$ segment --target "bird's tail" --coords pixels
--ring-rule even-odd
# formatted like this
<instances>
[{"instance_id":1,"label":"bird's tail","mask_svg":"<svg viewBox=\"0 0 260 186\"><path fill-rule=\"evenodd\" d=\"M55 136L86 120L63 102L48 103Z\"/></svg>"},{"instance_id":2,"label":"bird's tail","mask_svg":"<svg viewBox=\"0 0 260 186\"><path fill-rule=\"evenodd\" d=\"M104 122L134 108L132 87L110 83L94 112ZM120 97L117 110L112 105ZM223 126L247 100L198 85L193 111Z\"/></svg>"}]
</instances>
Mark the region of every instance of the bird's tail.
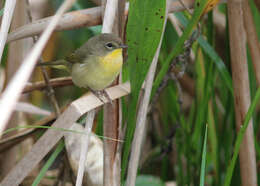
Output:
<instances>
[{"instance_id":1,"label":"bird's tail","mask_svg":"<svg viewBox=\"0 0 260 186\"><path fill-rule=\"evenodd\" d=\"M69 62L63 59L54 61L46 62L41 62L36 65L39 66L48 66L52 68L60 69L70 71L71 65Z\"/></svg>"}]
</instances>

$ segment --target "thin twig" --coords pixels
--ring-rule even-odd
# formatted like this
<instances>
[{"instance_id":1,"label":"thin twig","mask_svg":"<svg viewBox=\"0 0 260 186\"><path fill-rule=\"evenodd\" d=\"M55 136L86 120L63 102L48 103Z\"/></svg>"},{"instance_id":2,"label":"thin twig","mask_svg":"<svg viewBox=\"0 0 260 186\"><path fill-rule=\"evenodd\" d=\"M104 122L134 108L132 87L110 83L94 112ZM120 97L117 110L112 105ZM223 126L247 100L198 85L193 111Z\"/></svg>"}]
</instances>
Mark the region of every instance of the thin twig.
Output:
<instances>
[{"instance_id":1,"label":"thin twig","mask_svg":"<svg viewBox=\"0 0 260 186\"><path fill-rule=\"evenodd\" d=\"M85 163L86 157L87 159L88 146L91 133L94 119L95 115L95 109L92 110L87 113L87 114L85 126L85 131L86 135L82 136L83 139L81 145L81 149L79 165L77 177L76 184L76 186L81 186L82 184L84 173Z\"/></svg>"},{"instance_id":2,"label":"thin twig","mask_svg":"<svg viewBox=\"0 0 260 186\"><path fill-rule=\"evenodd\" d=\"M46 68L41 66L40 69L41 67L42 74L45 82L47 86L47 96L49 99L52 105L54 110L57 115L60 115L60 111L57 100L56 100L55 96L54 89L51 87L50 82L47 71L46 72ZM29 18L29 20L31 23L33 19L32 18L31 12L29 6L30 8L30 5L29 0L26 0L27 8L27 14ZM32 36L34 44L36 43L38 39L37 36ZM42 55L39 60L40 64L41 63L43 62Z\"/></svg>"},{"instance_id":3,"label":"thin twig","mask_svg":"<svg viewBox=\"0 0 260 186\"><path fill-rule=\"evenodd\" d=\"M50 79L49 84L50 82L50 86L54 88L59 87L67 86L69 85L73 85L72 78L70 77L62 77L60 78L56 78ZM40 82L28 83L27 84L25 88L24 87L23 93L27 93L37 90L42 90L46 88L47 86L47 84L43 81L38 81Z\"/></svg>"},{"instance_id":4,"label":"thin twig","mask_svg":"<svg viewBox=\"0 0 260 186\"><path fill-rule=\"evenodd\" d=\"M6 127L7 126L7 122L22 91L31 74L36 63L41 53L51 34L53 32L61 17L64 12L71 7L75 0L66 0L61 6L53 18L48 26L45 30L42 35L29 54L23 61L20 67L10 82L5 90L2 95L2 98L0 102L0 112L2 116L1 118L0 116L0 136L1 138L1 134Z\"/></svg>"},{"instance_id":5,"label":"thin twig","mask_svg":"<svg viewBox=\"0 0 260 186\"><path fill-rule=\"evenodd\" d=\"M149 103L154 77L157 64L160 50L163 37L166 23L167 19L165 19L164 25L161 36L160 42L152 62L150 66L150 68L146 78L144 95L141 100L140 105L138 112L137 117L136 127L132 144L131 152L128 170L127 178L126 182L126 186L134 186L136 178L138 165L139 161L142 143L142 140L145 132L144 132L146 124L146 117L148 110ZM166 16L167 14L168 2L167 0L166 11Z\"/></svg>"},{"instance_id":6,"label":"thin twig","mask_svg":"<svg viewBox=\"0 0 260 186\"><path fill-rule=\"evenodd\" d=\"M9 29L10 27L12 18L16 3L16 0L7 0L6 2L5 0L4 12L2 20L1 28L0 33L0 63L1 65L1 61L4 48L7 38Z\"/></svg>"}]
</instances>

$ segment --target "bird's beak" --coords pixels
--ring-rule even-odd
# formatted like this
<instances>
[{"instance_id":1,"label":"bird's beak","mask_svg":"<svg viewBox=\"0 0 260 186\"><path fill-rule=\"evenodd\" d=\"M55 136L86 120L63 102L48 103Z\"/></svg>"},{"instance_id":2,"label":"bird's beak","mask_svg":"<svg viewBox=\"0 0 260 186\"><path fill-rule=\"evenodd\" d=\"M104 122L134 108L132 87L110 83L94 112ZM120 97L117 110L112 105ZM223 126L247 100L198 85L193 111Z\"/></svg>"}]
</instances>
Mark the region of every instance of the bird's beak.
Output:
<instances>
[{"instance_id":1,"label":"bird's beak","mask_svg":"<svg viewBox=\"0 0 260 186\"><path fill-rule=\"evenodd\" d=\"M122 44L121 43L120 48L126 49L124 48L128 48L128 45Z\"/></svg>"}]
</instances>

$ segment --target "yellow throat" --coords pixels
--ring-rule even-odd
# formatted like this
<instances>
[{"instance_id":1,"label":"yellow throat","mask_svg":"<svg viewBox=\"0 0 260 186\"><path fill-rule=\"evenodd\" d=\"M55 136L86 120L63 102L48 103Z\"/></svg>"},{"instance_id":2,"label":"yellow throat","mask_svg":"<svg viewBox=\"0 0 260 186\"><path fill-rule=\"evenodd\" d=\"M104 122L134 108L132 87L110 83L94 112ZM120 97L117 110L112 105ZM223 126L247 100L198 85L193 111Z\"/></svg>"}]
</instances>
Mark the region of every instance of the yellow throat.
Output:
<instances>
[{"instance_id":1,"label":"yellow throat","mask_svg":"<svg viewBox=\"0 0 260 186\"><path fill-rule=\"evenodd\" d=\"M122 48L118 48L120 49L116 49L105 56L106 57L101 58L101 62L104 69L109 72L113 73L115 72L119 72L121 68L123 62L122 53Z\"/></svg>"}]
</instances>

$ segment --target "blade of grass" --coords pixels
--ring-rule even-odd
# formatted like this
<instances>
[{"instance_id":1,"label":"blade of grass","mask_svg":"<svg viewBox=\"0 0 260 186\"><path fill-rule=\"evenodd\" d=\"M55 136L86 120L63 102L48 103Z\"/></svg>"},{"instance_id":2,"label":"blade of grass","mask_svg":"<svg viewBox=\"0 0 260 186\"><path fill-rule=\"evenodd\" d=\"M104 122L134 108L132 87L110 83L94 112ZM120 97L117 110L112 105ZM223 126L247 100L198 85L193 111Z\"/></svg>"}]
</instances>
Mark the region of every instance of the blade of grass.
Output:
<instances>
[{"instance_id":1,"label":"blade of grass","mask_svg":"<svg viewBox=\"0 0 260 186\"><path fill-rule=\"evenodd\" d=\"M185 41L188 39L192 32L194 28L198 23L200 19L203 12L207 5L208 0L196 0L195 4L195 8L194 13L192 16L192 18L184 31L182 35L178 40L176 44L174 49L171 52L163 64L163 65L158 74L153 86L152 96L152 98L160 84L168 70L168 68L172 60L183 51L183 46Z\"/></svg>"},{"instance_id":2,"label":"blade of grass","mask_svg":"<svg viewBox=\"0 0 260 186\"><path fill-rule=\"evenodd\" d=\"M66 132L70 132L84 135L86 134L85 132L74 130L63 128L54 127L50 126L41 126L27 125L23 125L25 126L20 126L12 128L7 129L9 130L4 131L3 135L4 134L6 134L13 131L21 129L37 128L42 129L50 129L60 131ZM114 141L123 142L122 140L116 139L95 134L97 137L105 139Z\"/></svg>"},{"instance_id":3,"label":"blade of grass","mask_svg":"<svg viewBox=\"0 0 260 186\"><path fill-rule=\"evenodd\" d=\"M207 150L206 152L207 148L207 130L208 126L206 125L205 133L204 142L203 149L202 158L201 165L200 180L200 186L204 186L205 178L205 174L206 162L206 158Z\"/></svg>"},{"instance_id":4,"label":"blade of grass","mask_svg":"<svg viewBox=\"0 0 260 186\"><path fill-rule=\"evenodd\" d=\"M57 146L55 150L45 164L42 168L41 170L37 176L32 184L32 186L37 186L48 170L55 160L59 154L63 149L65 145L63 141L61 141Z\"/></svg>"},{"instance_id":5,"label":"blade of grass","mask_svg":"<svg viewBox=\"0 0 260 186\"><path fill-rule=\"evenodd\" d=\"M231 182L231 180L235 166L236 161L239 153L240 147L241 144L245 133L248 126L250 120L252 116L258 102L260 98L260 88L258 88L255 96L251 104L247 113L244 121L242 126L239 131L237 138L235 142L234 152L230 163L227 170L226 177L224 182L224 186L229 186Z\"/></svg>"},{"instance_id":6,"label":"blade of grass","mask_svg":"<svg viewBox=\"0 0 260 186\"><path fill-rule=\"evenodd\" d=\"M233 92L232 79L230 73L229 73L225 64L223 61L210 44L201 36L199 36L198 41L199 44L206 54L212 59L215 64L217 68L220 73L222 80L223 78L223 84L224 82L228 89L232 94L233 96ZM181 23L182 25L186 27L188 23L188 21L186 17L181 13L175 13L175 15Z\"/></svg>"}]
</instances>

